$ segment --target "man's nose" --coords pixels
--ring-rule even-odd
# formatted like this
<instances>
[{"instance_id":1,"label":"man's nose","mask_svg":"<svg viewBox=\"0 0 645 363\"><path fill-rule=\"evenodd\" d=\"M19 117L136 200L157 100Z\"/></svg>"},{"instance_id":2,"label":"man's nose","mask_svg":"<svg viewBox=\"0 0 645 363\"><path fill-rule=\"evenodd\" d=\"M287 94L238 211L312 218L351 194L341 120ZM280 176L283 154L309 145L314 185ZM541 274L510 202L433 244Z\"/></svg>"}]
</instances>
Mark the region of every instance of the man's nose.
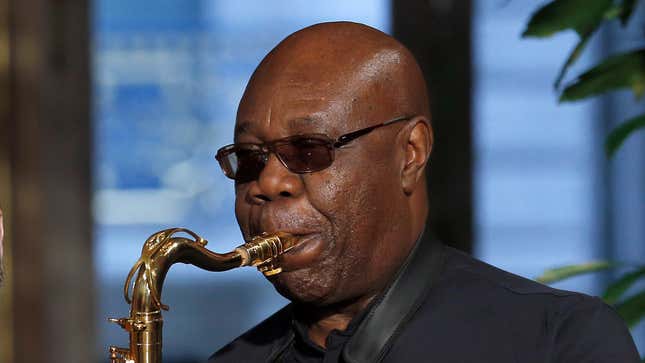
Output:
<instances>
[{"instance_id":1,"label":"man's nose","mask_svg":"<svg viewBox=\"0 0 645 363\"><path fill-rule=\"evenodd\" d=\"M283 198L298 197L302 192L303 188L302 181L299 175L291 172L282 164L275 154L271 153L265 166L256 181L250 186L249 191L250 195L254 202L260 203L270 201L274 201Z\"/></svg>"}]
</instances>

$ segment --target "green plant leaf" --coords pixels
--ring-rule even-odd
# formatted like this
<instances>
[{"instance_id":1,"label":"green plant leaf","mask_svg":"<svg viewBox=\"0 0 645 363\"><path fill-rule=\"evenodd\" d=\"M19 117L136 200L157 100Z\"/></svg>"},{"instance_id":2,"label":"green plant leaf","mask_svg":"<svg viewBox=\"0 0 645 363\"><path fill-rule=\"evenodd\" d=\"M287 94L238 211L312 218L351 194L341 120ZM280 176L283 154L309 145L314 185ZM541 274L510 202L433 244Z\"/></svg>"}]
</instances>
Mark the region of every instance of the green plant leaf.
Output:
<instances>
[{"instance_id":1,"label":"green plant leaf","mask_svg":"<svg viewBox=\"0 0 645 363\"><path fill-rule=\"evenodd\" d=\"M609 285L603 295L603 299L610 304L615 304L631 286L641 278L645 277L645 266L638 269L625 274L616 281Z\"/></svg>"},{"instance_id":2,"label":"green plant leaf","mask_svg":"<svg viewBox=\"0 0 645 363\"><path fill-rule=\"evenodd\" d=\"M625 321L630 328L636 325L645 315L645 291L641 291L625 300L624 302L617 305L614 307L619 314Z\"/></svg>"},{"instance_id":3,"label":"green plant leaf","mask_svg":"<svg viewBox=\"0 0 645 363\"><path fill-rule=\"evenodd\" d=\"M621 5L622 9L620 16L620 19L623 26L624 26L628 23L637 2L637 0L623 0Z\"/></svg>"},{"instance_id":4,"label":"green plant leaf","mask_svg":"<svg viewBox=\"0 0 645 363\"><path fill-rule=\"evenodd\" d=\"M623 27L626 26L630 19L636 6L637 0L624 0L618 4L614 4L607 9L604 14L604 20L613 20L620 17L621 24Z\"/></svg>"},{"instance_id":5,"label":"green plant leaf","mask_svg":"<svg viewBox=\"0 0 645 363\"><path fill-rule=\"evenodd\" d=\"M624 88L631 88L637 98L641 97L645 91L645 49L641 49L613 56L596 66L582 74L574 81L565 88L560 97L560 102L565 102L574 101L593 96L609 91Z\"/></svg>"},{"instance_id":6,"label":"green plant leaf","mask_svg":"<svg viewBox=\"0 0 645 363\"><path fill-rule=\"evenodd\" d=\"M612 20L618 18L623 12L623 8L622 4L615 4L608 8L604 15L604 20Z\"/></svg>"},{"instance_id":7,"label":"green plant leaf","mask_svg":"<svg viewBox=\"0 0 645 363\"><path fill-rule=\"evenodd\" d=\"M586 33L582 35L580 40L570 54L559 72L554 84L554 88L558 89L567 71L575 62L579 58L586 46L593 33Z\"/></svg>"},{"instance_id":8,"label":"green plant leaf","mask_svg":"<svg viewBox=\"0 0 645 363\"><path fill-rule=\"evenodd\" d=\"M645 128L645 114L635 117L624 122L620 125L613 129L607 137L605 144L605 150L608 157L611 158L628 137L634 132L641 128Z\"/></svg>"},{"instance_id":9,"label":"green plant leaf","mask_svg":"<svg viewBox=\"0 0 645 363\"><path fill-rule=\"evenodd\" d=\"M612 268L617 266L617 264L606 261L596 261L588 263L564 266L547 270L535 280L542 283L551 283L563 280L575 276L599 271Z\"/></svg>"},{"instance_id":10,"label":"green plant leaf","mask_svg":"<svg viewBox=\"0 0 645 363\"><path fill-rule=\"evenodd\" d=\"M526 37L547 37L564 30L571 29L575 30L581 37L584 34L591 33L600 25L607 11L613 4L613 0L554 0L540 8L532 15L526 29L521 36Z\"/></svg>"}]
</instances>

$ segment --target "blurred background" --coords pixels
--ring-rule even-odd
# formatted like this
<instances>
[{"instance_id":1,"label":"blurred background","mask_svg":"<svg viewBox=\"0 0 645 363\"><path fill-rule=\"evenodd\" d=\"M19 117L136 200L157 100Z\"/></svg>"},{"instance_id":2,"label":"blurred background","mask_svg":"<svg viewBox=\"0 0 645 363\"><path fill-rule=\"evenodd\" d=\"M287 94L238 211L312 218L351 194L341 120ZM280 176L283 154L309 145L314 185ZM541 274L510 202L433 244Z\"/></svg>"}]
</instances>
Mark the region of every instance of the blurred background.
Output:
<instances>
[{"instance_id":1,"label":"blurred background","mask_svg":"<svg viewBox=\"0 0 645 363\"><path fill-rule=\"evenodd\" d=\"M252 71L266 53L289 33L322 21L347 20L368 24L396 37L413 51L422 65L432 93L437 144L429 168L432 222L441 239L501 268L532 279L553 266L603 259L642 263L645 258L645 140L643 132L632 137L611 161L603 153L604 137L612 126L645 106L622 92L574 104L558 105L552 81L576 39L572 32L545 41L519 38L532 12L545 1L480 0L460 1L329 0L325 1L197 0L98 0L66 1L0 0L0 201L7 229L4 264L8 278L0 289L0 362L90 361L106 363L108 344L127 345L127 334L105 318L126 316L129 310L122 296L123 282L145 239L153 232L171 226L186 226L210 240L209 249L227 252L242 241L233 213L233 184L223 176L214 159L216 149L231 142L237 104ZM165 283L163 300L172 308L164 316L164 362L202 362L213 352L287 303L253 268L214 274L183 265L174 265ZM598 34L574 71L583 70L610 54L630 46L630 37L643 37L645 12L641 5L626 35L609 26ZM597 295L611 275L606 273L567 280L555 286ZM640 325L633 331L641 353L645 352L645 329Z\"/></svg>"}]
</instances>

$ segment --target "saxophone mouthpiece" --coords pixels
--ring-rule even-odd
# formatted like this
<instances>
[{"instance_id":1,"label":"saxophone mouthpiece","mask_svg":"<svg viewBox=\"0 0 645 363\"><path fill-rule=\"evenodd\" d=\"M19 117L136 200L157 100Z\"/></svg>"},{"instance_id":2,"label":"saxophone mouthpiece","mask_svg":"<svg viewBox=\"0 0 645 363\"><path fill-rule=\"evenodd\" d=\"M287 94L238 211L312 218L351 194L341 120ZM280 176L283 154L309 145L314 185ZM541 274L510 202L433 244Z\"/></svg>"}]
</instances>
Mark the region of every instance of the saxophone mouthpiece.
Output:
<instances>
[{"instance_id":1,"label":"saxophone mouthpiece","mask_svg":"<svg viewBox=\"0 0 645 363\"><path fill-rule=\"evenodd\" d=\"M298 241L297 237L287 233L282 232L278 232L270 235L265 233L238 247L236 250L242 257L242 262L241 266L254 266L266 276L270 276L275 275L281 272L282 268L277 265L277 257L290 250L296 245Z\"/></svg>"}]
</instances>

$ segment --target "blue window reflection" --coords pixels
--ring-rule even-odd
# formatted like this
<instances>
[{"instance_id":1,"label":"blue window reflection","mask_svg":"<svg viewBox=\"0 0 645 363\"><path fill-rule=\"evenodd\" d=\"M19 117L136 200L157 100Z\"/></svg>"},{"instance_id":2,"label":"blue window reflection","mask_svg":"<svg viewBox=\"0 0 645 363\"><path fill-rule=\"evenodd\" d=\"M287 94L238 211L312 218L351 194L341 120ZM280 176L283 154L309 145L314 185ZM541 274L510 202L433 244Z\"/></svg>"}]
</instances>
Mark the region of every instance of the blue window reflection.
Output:
<instances>
[{"instance_id":1,"label":"blue window reflection","mask_svg":"<svg viewBox=\"0 0 645 363\"><path fill-rule=\"evenodd\" d=\"M594 191L596 173L593 149L598 147L593 128L598 105L593 102L559 105L552 84L558 70L576 40L574 33L546 40L521 39L520 35L537 3L531 6L517 2L481 1L474 2L473 36L475 80L474 99L475 181L476 228L478 239L475 249L476 256L509 271L531 278L538 276L547 268L601 258L597 236ZM558 287L590 293L598 293L594 277L584 277L561 283ZM573 72L593 60L593 47Z\"/></svg>"},{"instance_id":2,"label":"blue window reflection","mask_svg":"<svg viewBox=\"0 0 645 363\"><path fill-rule=\"evenodd\" d=\"M263 56L282 39L297 29L323 21L348 20L362 22L386 31L389 27L389 2L385 0L336 1L314 2L307 1L155 0L98 0L94 6L94 42L95 198L96 262L100 291L97 321L104 321L105 316L121 316L128 312L120 291L127 272L138 257L142 243L149 234L169 226L186 226L212 241L208 246L215 251L228 251L242 240L233 215L233 185L222 174L213 158L217 148L232 141L232 131L237 104L250 75ZM202 361L212 352L286 303L255 270L246 269L220 274L207 273L190 266L176 265L168 275L163 298L172 308L165 316L164 342L166 361ZM126 334L117 327L100 324L100 353L109 344L127 344Z\"/></svg>"}]
</instances>

